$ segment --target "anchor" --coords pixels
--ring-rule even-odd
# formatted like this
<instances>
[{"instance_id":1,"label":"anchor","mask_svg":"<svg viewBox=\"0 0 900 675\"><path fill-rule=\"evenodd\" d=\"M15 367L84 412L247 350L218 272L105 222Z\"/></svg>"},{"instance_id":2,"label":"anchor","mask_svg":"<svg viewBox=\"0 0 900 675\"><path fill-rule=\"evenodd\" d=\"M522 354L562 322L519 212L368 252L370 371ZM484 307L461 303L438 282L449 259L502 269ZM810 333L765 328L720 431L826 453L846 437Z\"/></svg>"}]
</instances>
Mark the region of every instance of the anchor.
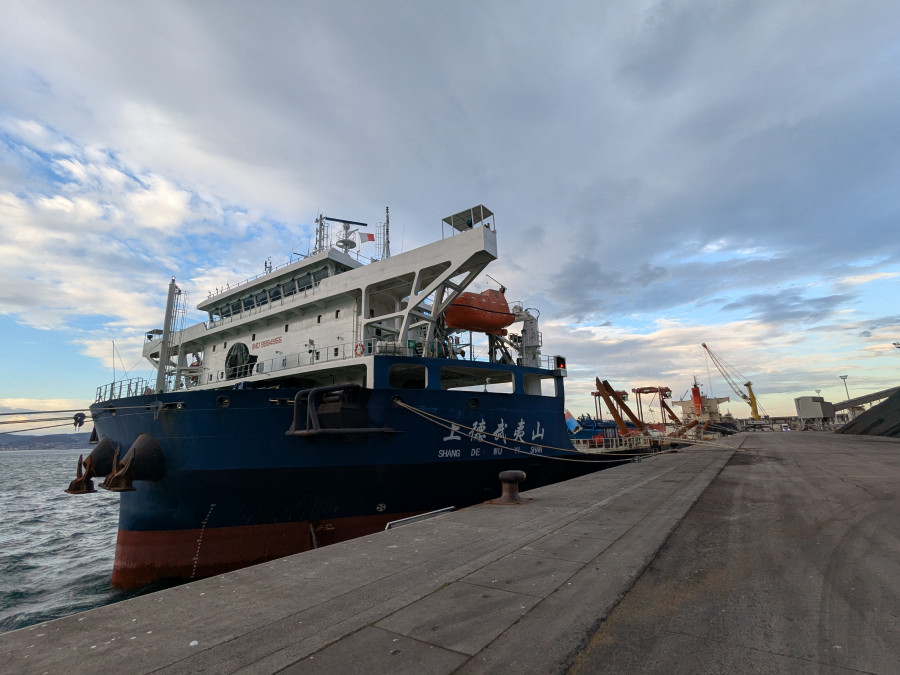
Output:
<instances>
[{"instance_id":1,"label":"anchor","mask_svg":"<svg viewBox=\"0 0 900 675\"><path fill-rule=\"evenodd\" d=\"M84 494L96 492L93 482L91 479L95 474L93 472L93 464L88 456L88 461L84 462L82 454L78 457L76 479L70 482L69 486L64 492L71 494ZM88 466L87 471L83 472L82 463Z\"/></svg>"},{"instance_id":2,"label":"anchor","mask_svg":"<svg viewBox=\"0 0 900 675\"><path fill-rule=\"evenodd\" d=\"M133 485L133 480L148 480L152 481L161 479L165 473L165 459L161 448L158 442L152 435L144 433L139 436L120 462L117 449L113 464L114 470L108 475L100 487L115 492L132 491L136 489Z\"/></svg>"},{"instance_id":3,"label":"anchor","mask_svg":"<svg viewBox=\"0 0 900 675\"><path fill-rule=\"evenodd\" d=\"M65 492L71 494L87 494L95 491L92 478L112 473L117 458L118 450L108 438L104 436L88 457L83 459L83 455L80 455L77 464L76 479L71 482Z\"/></svg>"}]
</instances>

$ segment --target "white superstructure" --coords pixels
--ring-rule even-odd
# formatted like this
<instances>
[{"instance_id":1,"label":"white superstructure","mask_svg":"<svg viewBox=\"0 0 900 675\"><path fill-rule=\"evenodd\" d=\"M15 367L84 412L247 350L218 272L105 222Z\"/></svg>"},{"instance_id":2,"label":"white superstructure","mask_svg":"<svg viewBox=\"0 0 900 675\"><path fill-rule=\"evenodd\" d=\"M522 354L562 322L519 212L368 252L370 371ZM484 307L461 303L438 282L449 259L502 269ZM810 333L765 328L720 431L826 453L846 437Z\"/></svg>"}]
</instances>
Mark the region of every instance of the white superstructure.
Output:
<instances>
[{"instance_id":1,"label":"white superstructure","mask_svg":"<svg viewBox=\"0 0 900 675\"><path fill-rule=\"evenodd\" d=\"M480 205L443 219L444 229L449 235L434 243L365 265L347 254L347 224L344 237L331 246L326 243L322 217L318 218L317 245L313 253L302 260L268 272L206 298L197 307L208 314L210 320L177 330L174 326L180 292L172 280L165 329L150 332L142 353L160 370L156 391L231 386L237 382L292 377L311 384L355 383L370 387L371 369L366 368L366 359L377 353L455 357L459 353L441 319L449 304L497 257L496 231L492 212Z\"/></svg>"}]
</instances>

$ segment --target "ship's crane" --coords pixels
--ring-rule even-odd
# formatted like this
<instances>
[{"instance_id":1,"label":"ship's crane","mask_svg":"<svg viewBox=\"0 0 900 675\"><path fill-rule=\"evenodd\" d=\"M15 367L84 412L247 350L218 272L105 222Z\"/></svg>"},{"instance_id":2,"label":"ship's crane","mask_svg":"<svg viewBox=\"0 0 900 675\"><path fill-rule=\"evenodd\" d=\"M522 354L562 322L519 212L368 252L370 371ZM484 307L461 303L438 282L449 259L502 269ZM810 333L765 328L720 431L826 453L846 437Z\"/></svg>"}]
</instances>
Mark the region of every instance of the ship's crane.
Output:
<instances>
[{"instance_id":1,"label":"ship's crane","mask_svg":"<svg viewBox=\"0 0 900 675\"><path fill-rule=\"evenodd\" d=\"M710 358L723 377L735 393L742 399L748 403L751 409L751 415L754 420L761 419L759 412L759 406L755 395L752 389L752 382L748 380L735 369L725 362L704 343L702 343L702 347L706 350ZM747 394L742 391L738 383L740 380L746 380L743 385L747 390Z\"/></svg>"},{"instance_id":2,"label":"ship's crane","mask_svg":"<svg viewBox=\"0 0 900 675\"><path fill-rule=\"evenodd\" d=\"M665 424L665 411L673 418L675 423L679 425L681 424L680 420L675 416L670 407L666 404L665 399L673 397L670 387L661 386L649 387L632 388L632 393L636 394L636 403L638 411L638 415L643 421L643 408L641 398L641 394L650 394L656 396L658 395L661 411L662 422ZM653 400L651 397L651 405Z\"/></svg>"},{"instance_id":3,"label":"ship's crane","mask_svg":"<svg viewBox=\"0 0 900 675\"><path fill-rule=\"evenodd\" d=\"M620 436L643 435L649 435L648 427L631 411L625 403L622 396L625 392L618 392L612 388L608 381L596 378L596 384L597 390L604 400L616 423ZM635 426L636 430L632 430L627 427L621 415L623 410Z\"/></svg>"}]
</instances>

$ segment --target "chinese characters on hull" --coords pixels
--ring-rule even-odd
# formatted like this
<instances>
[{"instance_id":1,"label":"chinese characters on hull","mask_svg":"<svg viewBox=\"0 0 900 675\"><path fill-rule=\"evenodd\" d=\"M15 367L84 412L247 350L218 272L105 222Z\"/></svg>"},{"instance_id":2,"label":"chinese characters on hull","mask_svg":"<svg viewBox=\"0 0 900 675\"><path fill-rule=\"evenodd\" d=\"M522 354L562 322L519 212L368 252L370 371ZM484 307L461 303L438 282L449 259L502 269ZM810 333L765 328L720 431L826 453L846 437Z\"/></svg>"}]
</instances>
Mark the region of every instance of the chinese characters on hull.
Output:
<instances>
[{"instance_id":1,"label":"chinese characters on hull","mask_svg":"<svg viewBox=\"0 0 900 675\"><path fill-rule=\"evenodd\" d=\"M517 444L510 449L520 451L520 445L544 441L545 430L541 425L540 420L536 420L528 429L524 418L520 418L515 427L512 438L507 438L506 431L509 426L502 416L491 434L487 432L488 424L484 417L475 420L469 430L463 431L458 423L452 423L448 434L441 439L446 443L462 441L465 437L471 439L473 446L479 443L479 447L471 447L470 456L475 457L481 456L481 449L480 444L487 442L493 450L492 455L502 455L508 441ZM459 449L440 449L437 457L452 457L459 458L462 454ZM535 445L529 450L533 454L542 454L542 447Z\"/></svg>"}]
</instances>

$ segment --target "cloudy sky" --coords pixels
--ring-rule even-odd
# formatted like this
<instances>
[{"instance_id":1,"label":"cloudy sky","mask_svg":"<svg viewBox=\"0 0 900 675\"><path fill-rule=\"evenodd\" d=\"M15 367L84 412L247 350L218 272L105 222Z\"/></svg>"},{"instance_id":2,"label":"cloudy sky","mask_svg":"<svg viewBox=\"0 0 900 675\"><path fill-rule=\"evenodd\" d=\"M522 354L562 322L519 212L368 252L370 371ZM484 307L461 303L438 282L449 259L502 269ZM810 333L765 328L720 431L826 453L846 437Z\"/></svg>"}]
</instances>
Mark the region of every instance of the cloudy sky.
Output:
<instances>
[{"instance_id":1,"label":"cloudy sky","mask_svg":"<svg viewBox=\"0 0 900 675\"><path fill-rule=\"evenodd\" d=\"M623 389L664 384L680 398L696 375L708 395L732 396L731 413L749 415L706 358L702 341L749 379L769 414L794 414L793 397L821 392L827 400L843 400L842 373L853 396L898 384L900 325L900 3L774 0L505 2L351 1L319 2L53 2L4 0L0 36L0 338L5 358L0 381L0 411L78 407L93 399L96 386L117 377L150 375L139 355L143 332L161 325L167 281L174 275L196 305L213 288L260 273L268 256L277 264L306 249L317 213L376 223L390 205L393 252L439 239L441 217L482 202L496 213L501 258L487 272L509 288L508 296L540 309L545 353L568 356L567 407L575 413L594 411L589 393L596 375Z\"/></svg>"}]
</instances>

